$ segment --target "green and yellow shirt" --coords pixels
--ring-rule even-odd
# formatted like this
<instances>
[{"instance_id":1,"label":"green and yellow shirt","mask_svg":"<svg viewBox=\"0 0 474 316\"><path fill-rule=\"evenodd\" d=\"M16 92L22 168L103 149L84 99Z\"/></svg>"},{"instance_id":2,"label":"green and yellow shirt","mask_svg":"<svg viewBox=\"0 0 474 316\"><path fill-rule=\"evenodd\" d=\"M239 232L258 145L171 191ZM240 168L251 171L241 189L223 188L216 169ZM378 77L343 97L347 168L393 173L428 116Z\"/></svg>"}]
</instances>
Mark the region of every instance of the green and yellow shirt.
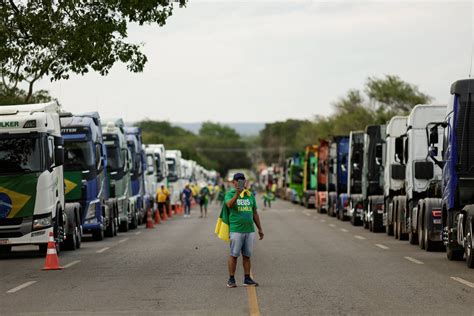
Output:
<instances>
[{"instance_id":1,"label":"green and yellow shirt","mask_svg":"<svg viewBox=\"0 0 474 316\"><path fill-rule=\"evenodd\" d=\"M229 208L229 214L230 232L246 233L250 233L255 232L253 217L254 211L257 207L256 201L254 195L248 191L245 191L249 193L243 194L243 197L239 196L233 208ZM236 191L234 187L226 193L224 203L226 203L234 197Z\"/></svg>"}]
</instances>

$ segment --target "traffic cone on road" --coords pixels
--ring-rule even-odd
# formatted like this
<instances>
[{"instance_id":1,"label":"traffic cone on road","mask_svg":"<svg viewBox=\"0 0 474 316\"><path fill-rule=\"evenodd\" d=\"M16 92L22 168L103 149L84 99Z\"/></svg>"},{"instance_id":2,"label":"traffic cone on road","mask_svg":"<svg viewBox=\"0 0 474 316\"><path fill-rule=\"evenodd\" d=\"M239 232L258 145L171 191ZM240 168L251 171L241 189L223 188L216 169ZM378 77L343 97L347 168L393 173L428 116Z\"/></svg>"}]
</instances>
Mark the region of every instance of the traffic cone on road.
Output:
<instances>
[{"instance_id":1,"label":"traffic cone on road","mask_svg":"<svg viewBox=\"0 0 474 316\"><path fill-rule=\"evenodd\" d=\"M166 221L168 219L167 216L167 211L165 210L163 210L163 214L162 212L161 217L162 221Z\"/></svg>"},{"instance_id":2,"label":"traffic cone on road","mask_svg":"<svg viewBox=\"0 0 474 316\"><path fill-rule=\"evenodd\" d=\"M149 229L153 229L154 227L153 220L151 214L151 210L148 210L147 215L147 219L146 228Z\"/></svg>"},{"instance_id":3,"label":"traffic cone on road","mask_svg":"<svg viewBox=\"0 0 474 316\"><path fill-rule=\"evenodd\" d=\"M161 220L160 222L160 215L158 210L156 210L155 213L155 224L160 224Z\"/></svg>"},{"instance_id":4,"label":"traffic cone on road","mask_svg":"<svg viewBox=\"0 0 474 316\"><path fill-rule=\"evenodd\" d=\"M172 207L170 203L168 210L168 218L172 218ZM175 206L176 208L176 205Z\"/></svg>"},{"instance_id":5,"label":"traffic cone on road","mask_svg":"<svg viewBox=\"0 0 474 316\"><path fill-rule=\"evenodd\" d=\"M42 270L61 270L64 268L59 265L59 260L56 249L56 246L54 238L53 232L49 232L49 238L45 264Z\"/></svg>"}]
</instances>

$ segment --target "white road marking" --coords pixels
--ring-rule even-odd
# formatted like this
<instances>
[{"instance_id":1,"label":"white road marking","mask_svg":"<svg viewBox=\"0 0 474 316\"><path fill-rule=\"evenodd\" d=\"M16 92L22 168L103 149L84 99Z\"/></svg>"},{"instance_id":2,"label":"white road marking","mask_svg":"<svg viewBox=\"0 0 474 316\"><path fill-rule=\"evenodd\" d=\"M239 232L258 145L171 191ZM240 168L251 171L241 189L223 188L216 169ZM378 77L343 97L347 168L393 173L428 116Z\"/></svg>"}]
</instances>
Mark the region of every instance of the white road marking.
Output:
<instances>
[{"instance_id":1,"label":"white road marking","mask_svg":"<svg viewBox=\"0 0 474 316\"><path fill-rule=\"evenodd\" d=\"M7 291L6 293L14 293L23 289L37 282L38 281L30 281L25 283L24 283L14 288Z\"/></svg>"},{"instance_id":2,"label":"white road marking","mask_svg":"<svg viewBox=\"0 0 474 316\"><path fill-rule=\"evenodd\" d=\"M323 223L327 221L323 219L321 219L320 222L324 222Z\"/></svg>"},{"instance_id":3,"label":"white road marking","mask_svg":"<svg viewBox=\"0 0 474 316\"><path fill-rule=\"evenodd\" d=\"M361 240L365 240L366 238L362 236L356 235L354 235L354 237Z\"/></svg>"},{"instance_id":4,"label":"white road marking","mask_svg":"<svg viewBox=\"0 0 474 316\"><path fill-rule=\"evenodd\" d=\"M79 263L80 261L81 260L77 260L75 261L74 261L64 266L64 268L68 268L74 265Z\"/></svg>"},{"instance_id":5,"label":"white road marking","mask_svg":"<svg viewBox=\"0 0 474 316\"><path fill-rule=\"evenodd\" d=\"M330 227L336 227L336 225L334 224L329 224Z\"/></svg>"},{"instance_id":6,"label":"white road marking","mask_svg":"<svg viewBox=\"0 0 474 316\"><path fill-rule=\"evenodd\" d=\"M136 232L135 235L140 235L142 233L140 232Z\"/></svg>"},{"instance_id":7,"label":"white road marking","mask_svg":"<svg viewBox=\"0 0 474 316\"><path fill-rule=\"evenodd\" d=\"M129 238L126 238L119 240L118 243L122 243L127 241L128 239L129 241Z\"/></svg>"},{"instance_id":8,"label":"white road marking","mask_svg":"<svg viewBox=\"0 0 474 316\"><path fill-rule=\"evenodd\" d=\"M390 248L386 246L381 244L376 244L374 245L380 248L386 250Z\"/></svg>"},{"instance_id":9,"label":"white road marking","mask_svg":"<svg viewBox=\"0 0 474 316\"><path fill-rule=\"evenodd\" d=\"M101 249L97 251L95 252L97 253L102 253L110 249L110 247L105 247Z\"/></svg>"},{"instance_id":10,"label":"white road marking","mask_svg":"<svg viewBox=\"0 0 474 316\"><path fill-rule=\"evenodd\" d=\"M472 288L474 288L474 283L468 281L458 277L452 277L450 278L456 281Z\"/></svg>"},{"instance_id":11,"label":"white road marking","mask_svg":"<svg viewBox=\"0 0 474 316\"><path fill-rule=\"evenodd\" d=\"M349 231L347 229L341 228L341 231L346 233Z\"/></svg>"},{"instance_id":12,"label":"white road marking","mask_svg":"<svg viewBox=\"0 0 474 316\"><path fill-rule=\"evenodd\" d=\"M404 258L416 264L420 264L418 265L425 264L421 261L411 257L405 256Z\"/></svg>"}]
</instances>

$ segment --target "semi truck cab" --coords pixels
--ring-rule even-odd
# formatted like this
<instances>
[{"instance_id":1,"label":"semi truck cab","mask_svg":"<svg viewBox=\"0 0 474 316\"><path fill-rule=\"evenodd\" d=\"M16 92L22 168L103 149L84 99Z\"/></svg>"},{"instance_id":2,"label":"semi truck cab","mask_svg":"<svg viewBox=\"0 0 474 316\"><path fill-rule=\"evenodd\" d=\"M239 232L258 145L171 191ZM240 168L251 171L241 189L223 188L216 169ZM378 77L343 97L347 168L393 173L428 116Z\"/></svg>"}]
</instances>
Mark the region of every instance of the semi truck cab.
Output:
<instances>
[{"instance_id":1,"label":"semi truck cab","mask_svg":"<svg viewBox=\"0 0 474 316\"><path fill-rule=\"evenodd\" d=\"M362 223L363 211L362 179L363 160L364 148L364 132L360 131L351 131L349 137L348 177L347 190L349 201L349 207L343 210L343 219L347 216L353 225L359 225Z\"/></svg>"},{"instance_id":2,"label":"semi truck cab","mask_svg":"<svg viewBox=\"0 0 474 316\"><path fill-rule=\"evenodd\" d=\"M103 133L104 143L106 147L107 157L108 161L107 166L107 171L109 182L109 187L110 197L116 199L117 203L117 212L120 231L128 231L132 218L130 202L131 188L131 181L130 172L132 165L130 150L128 148L123 127L123 120L118 120L115 122L108 122L103 128Z\"/></svg>"},{"instance_id":3,"label":"semi truck cab","mask_svg":"<svg viewBox=\"0 0 474 316\"><path fill-rule=\"evenodd\" d=\"M131 189L130 204L133 205L132 211L131 227L132 229L137 228L138 225L146 221L145 207L145 202L149 204L149 200L148 196L145 200L145 185L144 181L145 161L145 156L142 147L142 140L141 129L136 127L125 127L124 129L127 141L127 145L131 155L132 167L130 171L131 185Z\"/></svg>"},{"instance_id":4,"label":"semi truck cab","mask_svg":"<svg viewBox=\"0 0 474 316\"><path fill-rule=\"evenodd\" d=\"M49 234L53 233L58 249L60 244L66 241L67 236L74 236L75 240L71 240L75 245L78 241L80 226L75 217L78 207L74 209L68 208L65 202L65 191L63 174L64 152L59 115L60 107L58 103L54 101L48 103L6 106L0 107L0 250L9 252L13 246L26 245L38 245L41 252L46 252Z\"/></svg>"},{"instance_id":5,"label":"semi truck cab","mask_svg":"<svg viewBox=\"0 0 474 316\"><path fill-rule=\"evenodd\" d=\"M317 185L318 169L318 145L310 145L305 147L305 151L303 171L303 203L306 208L314 207L316 202L315 197Z\"/></svg>"},{"instance_id":6,"label":"semi truck cab","mask_svg":"<svg viewBox=\"0 0 474 316\"><path fill-rule=\"evenodd\" d=\"M318 150L318 164L317 181L317 185L315 197L316 201L316 208L319 213L326 213L328 210L328 196L327 187L329 168L328 160L329 158L329 141L321 139L319 143Z\"/></svg>"}]
</instances>

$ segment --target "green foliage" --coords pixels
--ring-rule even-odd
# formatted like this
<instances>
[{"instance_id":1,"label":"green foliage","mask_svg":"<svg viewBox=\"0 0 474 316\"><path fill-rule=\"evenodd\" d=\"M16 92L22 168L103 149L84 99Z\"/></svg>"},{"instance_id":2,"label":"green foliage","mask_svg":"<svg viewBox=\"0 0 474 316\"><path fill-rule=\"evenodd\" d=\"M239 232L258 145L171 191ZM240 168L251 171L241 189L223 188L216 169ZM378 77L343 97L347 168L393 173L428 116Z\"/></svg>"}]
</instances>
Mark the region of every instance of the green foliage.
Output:
<instances>
[{"instance_id":1,"label":"green foliage","mask_svg":"<svg viewBox=\"0 0 474 316\"><path fill-rule=\"evenodd\" d=\"M0 105L9 105L24 104L27 94L27 92L23 90L18 88L12 89L5 89L3 84L0 82ZM52 97L50 96L48 91L44 90L39 90L32 94L30 99L30 103L42 103L47 102L52 100Z\"/></svg>"},{"instance_id":2,"label":"green foliage","mask_svg":"<svg viewBox=\"0 0 474 316\"><path fill-rule=\"evenodd\" d=\"M338 99L332 104L335 110L334 114L327 117L317 116L311 121L300 121L290 120L265 125L265 129L260 133L261 145L264 150L264 161L283 163L284 158L303 148L305 145L318 143L319 139L326 138L336 135L347 135L350 131L365 130L366 125L375 124L385 124L393 115L407 115L416 104L425 104L431 101L431 97L419 91L418 86L402 81L398 76L388 75L383 78L369 77L365 85L364 90L366 97L358 90L349 90L345 96ZM277 148L284 149L277 152Z\"/></svg>"},{"instance_id":3,"label":"green foliage","mask_svg":"<svg viewBox=\"0 0 474 316\"><path fill-rule=\"evenodd\" d=\"M18 82L26 81L31 85L26 98L31 97L33 83L45 75L52 80L68 79L71 73L84 74L92 70L106 76L114 64L119 61L126 64L128 69L133 72L141 72L148 58L140 51L141 45L126 42L128 23L164 25L173 12L173 1L165 0L120 1L114 0L92 1L88 0L10 1L3 0L0 9L0 46L1 76L10 82L7 87L12 89L17 87ZM184 6L187 0L179 0L179 5Z\"/></svg>"},{"instance_id":4,"label":"green foliage","mask_svg":"<svg viewBox=\"0 0 474 316\"><path fill-rule=\"evenodd\" d=\"M141 127L143 132L143 141L147 144L164 144L167 149L178 149L182 151L183 157L194 160L208 169L214 169L225 175L229 169L236 168L248 168L252 165L247 154L247 148L246 144L235 130L229 127L219 124L209 122L203 123L202 127L197 135L180 127L174 126L165 121L157 121L145 120L138 123L137 126Z\"/></svg>"}]
</instances>

